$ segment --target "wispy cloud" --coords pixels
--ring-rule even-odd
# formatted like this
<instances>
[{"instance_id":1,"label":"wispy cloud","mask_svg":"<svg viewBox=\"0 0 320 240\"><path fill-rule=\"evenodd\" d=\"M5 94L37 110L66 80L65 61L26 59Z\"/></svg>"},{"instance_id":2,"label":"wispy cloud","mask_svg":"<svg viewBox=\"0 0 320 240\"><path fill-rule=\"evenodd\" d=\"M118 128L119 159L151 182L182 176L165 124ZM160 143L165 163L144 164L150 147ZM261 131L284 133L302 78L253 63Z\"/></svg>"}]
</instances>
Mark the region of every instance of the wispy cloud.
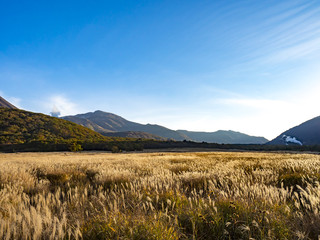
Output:
<instances>
[{"instance_id":1,"label":"wispy cloud","mask_svg":"<svg viewBox=\"0 0 320 240\"><path fill-rule=\"evenodd\" d=\"M277 51L265 58L266 63L267 62L272 62L274 63L295 60L300 59L304 57L309 56L312 54L314 54L320 50L320 36L314 39L308 40L301 43L297 43L296 45L289 47L285 48L282 50Z\"/></svg>"},{"instance_id":2,"label":"wispy cloud","mask_svg":"<svg viewBox=\"0 0 320 240\"><path fill-rule=\"evenodd\" d=\"M278 102L279 101L274 100L264 99L259 99L241 98L224 98L220 99L217 99L216 102L221 104L232 105L241 105L241 106L257 108L261 107L261 105L265 106L272 105Z\"/></svg>"},{"instance_id":3,"label":"wispy cloud","mask_svg":"<svg viewBox=\"0 0 320 240\"><path fill-rule=\"evenodd\" d=\"M215 99L216 103L221 104L228 105L245 107L249 108L260 109L261 111L270 110L277 108L284 108L289 106L288 102L280 100L263 99L243 98L226 98L222 99L218 99L216 101Z\"/></svg>"},{"instance_id":4,"label":"wispy cloud","mask_svg":"<svg viewBox=\"0 0 320 240\"><path fill-rule=\"evenodd\" d=\"M298 60L320 52L320 23L319 19L320 9L319 3L316 1L306 3L298 1L298 2L291 1L284 6L280 4L275 4L264 11L258 13L263 16L256 15L252 17L252 21L257 20L257 22L247 34L244 34L235 40L243 49L244 54L243 57L252 63L269 64L277 64L283 62L288 62L294 60ZM261 20L262 16L265 20Z\"/></svg>"}]
</instances>

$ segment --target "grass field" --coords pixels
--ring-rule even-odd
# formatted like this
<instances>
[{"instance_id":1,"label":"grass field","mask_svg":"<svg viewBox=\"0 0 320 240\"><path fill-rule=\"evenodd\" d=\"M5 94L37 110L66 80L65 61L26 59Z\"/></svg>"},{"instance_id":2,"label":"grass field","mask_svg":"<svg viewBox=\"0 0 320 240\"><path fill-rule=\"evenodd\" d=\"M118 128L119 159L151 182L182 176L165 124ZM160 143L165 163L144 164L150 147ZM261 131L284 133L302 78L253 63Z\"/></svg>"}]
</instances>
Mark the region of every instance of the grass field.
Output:
<instances>
[{"instance_id":1,"label":"grass field","mask_svg":"<svg viewBox=\"0 0 320 240\"><path fill-rule=\"evenodd\" d=\"M83 153L34 153L0 154L0 239L7 239L317 239L320 234L320 156L309 154L292 154L232 152L192 153L146 153L118 154L81 152Z\"/></svg>"}]
</instances>

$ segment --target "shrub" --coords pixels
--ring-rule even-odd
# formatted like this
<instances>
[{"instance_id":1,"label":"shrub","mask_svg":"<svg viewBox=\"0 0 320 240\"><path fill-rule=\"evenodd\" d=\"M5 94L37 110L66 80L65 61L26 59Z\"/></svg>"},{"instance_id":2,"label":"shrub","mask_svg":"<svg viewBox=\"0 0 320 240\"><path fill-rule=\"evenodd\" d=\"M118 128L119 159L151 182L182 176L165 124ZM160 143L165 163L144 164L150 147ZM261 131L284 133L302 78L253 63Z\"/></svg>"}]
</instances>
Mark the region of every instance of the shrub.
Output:
<instances>
[{"instance_id":1,"label":"shrub","mask_svg":"<svg viewBox=\"0 0 320 240\"><path fill-rule=\"evenodd\" d=\"M82 146L78 143L75 143L75 142L71 144L70 143L69 150L73 152L82 151L83 150Z\"/></svg>"},{"instance_id":2,"label":"shrub","mask_svg":"<svg viewBox=\"0 0 320 240\"><path fill-rule=\"evenodd\" d=\"M121 151L118 146L112 146L111 148L111 152L114 153L120 153Z\"/></svg>"}]
</instances>

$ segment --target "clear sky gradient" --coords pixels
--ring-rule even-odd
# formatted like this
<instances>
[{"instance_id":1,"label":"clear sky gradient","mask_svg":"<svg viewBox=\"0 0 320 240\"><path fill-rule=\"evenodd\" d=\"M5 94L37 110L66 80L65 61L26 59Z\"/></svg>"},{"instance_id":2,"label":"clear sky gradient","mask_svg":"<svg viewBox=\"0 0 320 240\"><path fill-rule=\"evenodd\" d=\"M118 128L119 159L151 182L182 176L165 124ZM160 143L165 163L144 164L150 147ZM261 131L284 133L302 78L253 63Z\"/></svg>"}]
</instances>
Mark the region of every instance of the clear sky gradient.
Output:
<instances>
[{"instance_id":1,"label":"clear sky gradient","mask_svg":"<svg viewBox=\"0 0 320 240\"><path fill-rule=\"evenodd\" d=\"M49 114L55 106L63 115L67 115L99 110L115 113L133 121L159 124L174 129L184 129L198 131L234 130L271 139L287 129L319 115L320 87L320 1L237 0L233 1L178 1L174 0L130 1L121 0L107 1L13 1L0 1L0 95L23 109Z\"/></svg>"}]
</instances>

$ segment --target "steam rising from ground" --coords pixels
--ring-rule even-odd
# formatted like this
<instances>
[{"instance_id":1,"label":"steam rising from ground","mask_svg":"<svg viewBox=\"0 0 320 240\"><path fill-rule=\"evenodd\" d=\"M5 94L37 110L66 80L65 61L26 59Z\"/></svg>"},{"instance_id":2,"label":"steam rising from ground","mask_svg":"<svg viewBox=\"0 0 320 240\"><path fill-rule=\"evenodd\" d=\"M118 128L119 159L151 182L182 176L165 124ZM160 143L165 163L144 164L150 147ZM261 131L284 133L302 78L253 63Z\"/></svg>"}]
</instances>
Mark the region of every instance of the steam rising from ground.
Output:
<instances>
[{"instance_id":1,"label":"steam rising from ground","mask_svg":"<svg viewBox=\"0 0 320 240\"><path fill-rule=\"evenodd\" d=\"M55 105L52 110L52 112L50 112L51 116L55 117L59 117L61 114L59 110Z\"/></svg>"},{"instance_id":2,"label":"steam rising from ground","mask_svg":"<svg viewBox=\"0 0 320 240\"><path fill-rule=\"evenodd\" d=\"M303 145L301 141L297 140L296 137L286 136L288 135L283 135L282 139L284 139L286 143L286 144L291 143L297 144L301 146Z\"/></svg>"},{"instance_id":3,"label":"steam rising from ground","mask_svg":"<svg viewBox=\"0 0 320 240\"><path fill-rule=\"evenodd\" d=\"M81 110L75 103L71 101L67 98L61 95L55 95L57 96L52 96L46 104L45 103L46 109L48 109L52 108L52 111L50 112L51 116L57 117L61 115L63 116L68 115L72 115L77 114L81 112ZM52 107L53 105L53 109Z\"/></svg>"}]
</instances>

